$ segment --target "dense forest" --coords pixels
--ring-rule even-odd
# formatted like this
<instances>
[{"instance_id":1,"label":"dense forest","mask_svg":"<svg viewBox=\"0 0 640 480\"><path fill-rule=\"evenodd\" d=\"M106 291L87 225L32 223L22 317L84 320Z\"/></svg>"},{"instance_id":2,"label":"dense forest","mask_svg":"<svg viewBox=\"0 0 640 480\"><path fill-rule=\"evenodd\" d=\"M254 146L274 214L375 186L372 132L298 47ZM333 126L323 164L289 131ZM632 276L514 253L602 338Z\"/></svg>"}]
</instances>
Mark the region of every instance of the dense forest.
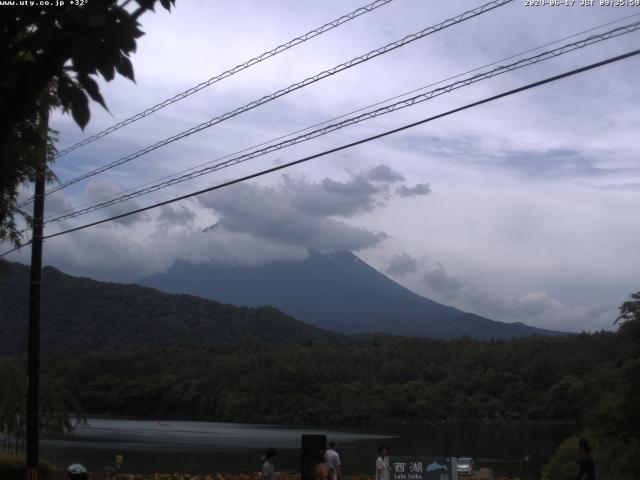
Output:
<instances>
[{"instance_id":1,"label":"dense forest","mask_svg":"<svg viewBox=\"0 0 640 480\"><path fill-rule=\"evenodd\" d=\"M611 333L562 337L535 337L525 340L478 342L469 340L445 341L422 339L373 338L355 345L317 345L269 347L242 347L226 350L188 347L164 351L144 350L133 353L95 354L56 358L48 363L47 370L52 376L62 379L90 413L210 419L222 421L333 424L421 421L429 423L479 421L487 422L558 421L578 421L584 408L616 385L620 346L618 337Z\"/></svg>"}]
</instances>

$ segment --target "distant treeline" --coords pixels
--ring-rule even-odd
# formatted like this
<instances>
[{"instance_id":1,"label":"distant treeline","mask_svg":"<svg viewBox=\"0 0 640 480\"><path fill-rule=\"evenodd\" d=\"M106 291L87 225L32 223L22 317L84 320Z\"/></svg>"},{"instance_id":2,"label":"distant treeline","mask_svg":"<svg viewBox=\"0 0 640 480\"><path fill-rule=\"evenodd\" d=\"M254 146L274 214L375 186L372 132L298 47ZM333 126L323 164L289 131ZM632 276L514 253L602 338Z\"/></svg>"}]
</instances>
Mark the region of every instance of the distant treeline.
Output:
<instances>
[{"instance_id":1,"label":"distant treeline","mask_svg":"<svg viewBox=\"0 0 640 480\"><path fill-rule=\"evenodd\" d=\"M482 342L467 340L392 339L371 337L370 341L352 345L244 346L225 350L187 347L168 350L145 350L134 353L90 354L57 358L46 363L47 372L64 383L89 413L182 418L195 418L221 421L326 424L348 424L420 422L477 422L506 423L536 421L578 421L589 406L595 403L607 392L617 388L623 363L621 337L613 332L559 337L537 337L508 341Z\"/></svg>"}]
</instances>

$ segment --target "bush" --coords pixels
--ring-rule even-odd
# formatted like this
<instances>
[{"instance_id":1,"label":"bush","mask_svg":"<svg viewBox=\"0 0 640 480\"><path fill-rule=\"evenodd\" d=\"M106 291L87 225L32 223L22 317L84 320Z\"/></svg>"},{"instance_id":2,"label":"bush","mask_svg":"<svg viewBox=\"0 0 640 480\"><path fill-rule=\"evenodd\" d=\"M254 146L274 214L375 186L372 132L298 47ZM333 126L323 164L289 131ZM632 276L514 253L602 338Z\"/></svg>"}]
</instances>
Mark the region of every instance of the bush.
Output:
<instances>
[{"instance_id":1,"label":"bush","mask_svg":"<svg viewBox=\"0 0 640 480\"><path fill-rule=\"evenodd\" d=\"M635 440L631 440L620 459L620 467L618 472L618 477L621 479L636 479L640 478L640 441L633 439Z\"/></svg>"},{"instance_id":2,"label":"bush","mask_svg":"<svg viewBox=\"0 0 640 480\"><path fill-rule=\"evenodd\" d=\"M578 453L578 445L579 439L576 435L568 438L562 442L548 464L543 469L542 479L548 480L575 480L579 476Z\"/></svg>"},{"instance_id":3,"label":"bush","mask_svg":"<svg viewBox=\"0 0 640 480\"><path fill-rule=\"evenodd\" d=\"M25 476L25 456L0 452L0 479L5 480L24 480ZM39 478L46 480L51 480L55 478L56 471L52 465L45 461L41 461L39 467Z\"/></svg>"}]
</instances>

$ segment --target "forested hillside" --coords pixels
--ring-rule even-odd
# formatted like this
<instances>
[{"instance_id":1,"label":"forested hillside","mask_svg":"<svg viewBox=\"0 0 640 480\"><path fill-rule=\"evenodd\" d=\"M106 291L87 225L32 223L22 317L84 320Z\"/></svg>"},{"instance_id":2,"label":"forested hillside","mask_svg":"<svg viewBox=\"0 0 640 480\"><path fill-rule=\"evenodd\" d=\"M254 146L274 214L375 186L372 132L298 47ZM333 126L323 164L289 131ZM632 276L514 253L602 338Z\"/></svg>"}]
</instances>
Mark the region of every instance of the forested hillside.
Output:
<instances>
[{"instance_id":1,"label":"forested hillside","mask_svg":"<svg viewBox=\"0 0 640 480\"><path fill-rule=\"evenodd\" d=\"M142 348L175 346L179 344L207 346L235 345L239 343L273 344L318 342L322 343L347 341L346 337L298 321L271 307L241 308L187 295L173 295L138 286L103 282L67 275L50 266L43 269L42 298L42 345L44 354L123 351ZM0 354L15 355L24 353L27 345L28 292L29 268L21 264L4 262L0 277L0 329L2 336L0 343Z\"/></svg>"},{"instance_id":2,"label":"forested hillside","mask_svg":"<svg viewBox=\"0 0 640 480\"><path fill-rule=\"evenodd\" d=\"M587 407L616 385L620 343L613 332L556 338L542 337L511 341L477 342L469 340L445 341L418 339L373 339L364 344L347 346L327 345L251 348L241 347L228 351L192 348L160 352L152 351L123 354L98 354L61 358L48 363L48 373L64 380L89 412L139 416L197 418L223 421L328 424L423 422L470 422L578 421Z\"/></svg>"}]
</instances>

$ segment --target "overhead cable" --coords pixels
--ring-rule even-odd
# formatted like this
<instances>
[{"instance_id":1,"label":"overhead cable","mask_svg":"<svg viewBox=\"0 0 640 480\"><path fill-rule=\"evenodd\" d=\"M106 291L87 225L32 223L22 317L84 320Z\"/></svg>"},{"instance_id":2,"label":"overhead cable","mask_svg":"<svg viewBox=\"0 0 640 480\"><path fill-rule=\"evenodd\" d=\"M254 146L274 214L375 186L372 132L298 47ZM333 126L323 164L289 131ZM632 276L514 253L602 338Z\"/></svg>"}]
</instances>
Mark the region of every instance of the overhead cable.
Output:
<instances>
[{"instance_id":1,"label":"overhead cable","mask_svg":"<svg viewBox=\"0 0 640 480\"><path fill-rule=\"evenodd\" d=\"M273 48L236 66L167 99L111 126L58 152L54 158L59 158L77 149L93 142L111 133L150 115L199 91L250 67L266 60L348 22L360 16L373 11L380 7L389 3L394 0L375 0L375 1L348 13L308 32Z\"/></svg>"},{"instance_id":2,"label":"overhead cable","mask_svg":"<svg viewBox=\"0 0 640 480\"><path fill-rule=\"evenodd\" d=\"M127 201L228 167L319 137L346 127L428 101L434 98L480 81L488 79L522 68L539 63L600 42L639 30L640 22L636 22L601 34L593 35L587 38L523 59L518 60L510 64L497 67L491 70L468 77L430 91L376 109L320 128L304 134L245 153L207 167L166 180L85 208L78 209L62 215L48 219L46 223L63 221L83 215Z\"/></svg>"},{"instance_id":3,"label":"overhead cable","mask_svg":"<svg viewBox=\"0 0 640 480\"><path fill-rule=\"evenodd\" d=\"M162 140L135 152L67 181L48 190L47 195L56 192L76 183L104 172L131 161L157 149L184 138L243 113L265 104L292 92L382 55L409 44L415 41L505 5L514 0L493 0L474 9L470 10L414 33L336 66L253 101L172 136Z\"/></svg>"},{"instance_id":4,"label":"overhead cable","mask_svg":"<svg viewBox=\"0 0 640 480\"><path fill-rule=\"evenodd\" d=\"M509 96L544 85L597 68L627 59L640 54L640 48L608 59L575 69L512 89L457 108L393 129L356 141L296 160L213 186L124 213L44 236L44 239L49 239L120 219L210 192L253 179L334 153L406 130L466 110ZM17 249L15 248L0 255L0 259Z\"/></svg>"}]
</instances>

